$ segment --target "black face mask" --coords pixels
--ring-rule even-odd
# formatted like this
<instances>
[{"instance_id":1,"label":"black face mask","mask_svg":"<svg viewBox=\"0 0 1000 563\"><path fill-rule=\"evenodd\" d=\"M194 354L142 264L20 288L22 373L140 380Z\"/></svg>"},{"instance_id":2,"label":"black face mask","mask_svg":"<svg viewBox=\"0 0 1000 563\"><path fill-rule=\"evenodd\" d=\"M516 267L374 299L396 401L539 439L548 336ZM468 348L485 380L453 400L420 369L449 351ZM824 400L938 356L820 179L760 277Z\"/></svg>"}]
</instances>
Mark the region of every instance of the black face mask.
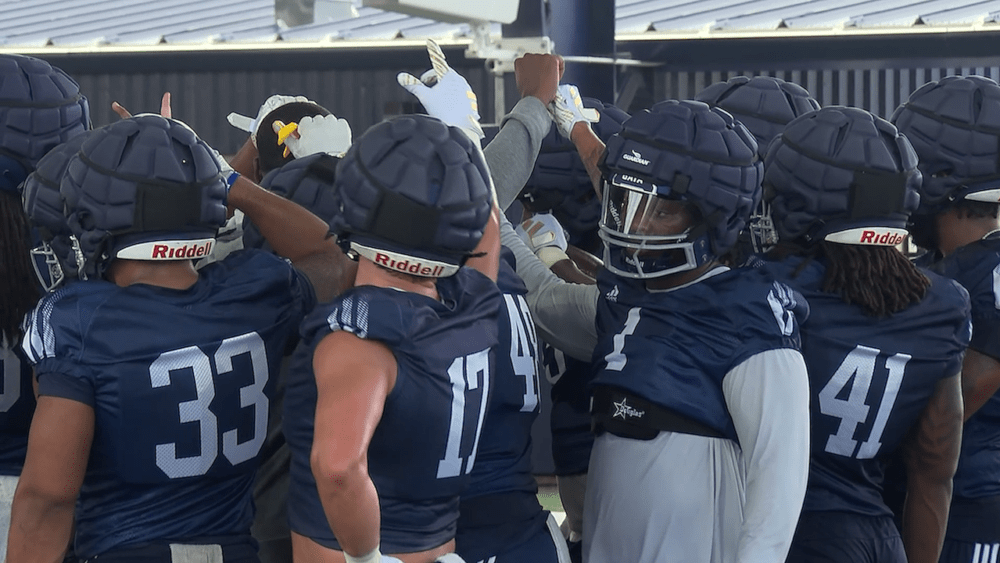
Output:
<instances>
[{"instance_id":1,"label":"black face mask","mask_svg":"<svg viewBox=\"0 0 1000 563\"><path fill-rule=\"evenodd\" d=\"M910 217L908 229L912 238L913 243L922 248L931 252L937 252L939 244L939 237L937 229L935 214L915 214Z\"/></svg>"}]
</instances>

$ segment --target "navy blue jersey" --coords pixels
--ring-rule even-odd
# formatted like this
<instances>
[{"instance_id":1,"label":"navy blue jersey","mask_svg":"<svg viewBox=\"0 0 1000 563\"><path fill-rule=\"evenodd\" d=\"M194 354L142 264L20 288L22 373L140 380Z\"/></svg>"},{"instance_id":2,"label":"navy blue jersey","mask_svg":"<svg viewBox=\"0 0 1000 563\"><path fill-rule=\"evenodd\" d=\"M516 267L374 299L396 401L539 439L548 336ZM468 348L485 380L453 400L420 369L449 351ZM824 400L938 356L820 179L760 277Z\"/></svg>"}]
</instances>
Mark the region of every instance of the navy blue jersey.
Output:
<instances>
[{"instance_id":1,"label":"navy blue jersey","mask_svg":"<svg viewBox=\"0 0 1000 563\"><path fill-rule=\"evenodd\" d=\"M302 325L303 343L296 352L286 389L284 429L292 454L289 517L292 530L328 547L340 550L324 514L310 467L317 390L312 365L313 352L320 341L333 331L346 330L361 338L382 342L393 351L397 364L396 384L386 399L383 414L368 448L368 469L379 495L381 514L381 550L386 553L407 553L438 547L455 537L460 494L465 490L478 459L479 445L495 371L493 354L497 343L497 315L502 299L495 283L472 268L462 268L453 276L437 280L440 301L419 294L372 286L356 287L315 310Z\"/></svg>"},{"instance_id":2,"label":"navy blue jersey","mask_svg":"<svg viewBox=\"0 0 1000 563\"><path fill-rule=\"evenodd\" d=\"M960 283L968 292L971 300L973 332L970 348L1000 361L1000 233L994 233L985 239L960 248L933 266L934 270ZM963 431L962 448L957 472L954 478L954 497L981 498L1000 495L1000 394L993 394L981 408L966 421Z\"/></svg>"},{"instance_id":3,"label":"navy blue jersey","mask_svg":"<svg viewBox=\"0 0 1000 563\"><path fill-rule=\"evenodd\" d=\"M498 317L499 343L496 355L496 371L491 388L490 406L483 424L479 450L469 489L462 497L468 497L514 491L536 493L537 485L532 473L531 456L531 428L540 411L539 390L539 350L533 322L524 297L528 290L507 260L501 260L497 284L503 299Z\"/></svg>"},{"instance_id":4,"label":"navy blue jersey","mask_svg":"<svg viewBox=\"0 0 1000 563\"><path fill-rule=\"evenodd\" d=\"M315 300L310 283L283 259L255 250L235 254L201 270L198 282L184 291L139 284L123 287L101 281L76 282L45 297L30 317L24 350L35 365L41 394L73 399L95 408L94 441L76 511L76 553L84 559L124 546L161 541L181 542L207 536L249 535L252 512L251 492L259 451L266 435L269 397L282 355L297 336L296 329Z\"/></svg>"},{"instance_id":5,"label":"navy blue jersey","mask_svg":"<svg viewBox=\"0 0 1000 563\"><path fill-rule=\"evenodd\" d=\"M539 370L539 351L534 324L525 300L527 289L514 270L512 253L504 247L501 257L497 284L503 298L498 315L499 342L496 351L496 371L490 391L490 400L468 489L461 495L460 514L456 536L456 552L467 561L478 561L494 554L508 550L530 537L536 531L538 521L544 522L544 515L536 496L537 486L532 470L531 455L531 428L540 410L538 374Z\"/></svg>"},{"instance_id":6,"label":"navy blue jersey","mask_svg":"<svg viewBox=\"0 0 1000 563\"><path fill-rule=\"evenodd\" d=\"M798 323L808 315L808 306L804 299L786 286L768 279L754 269L735 269L713 275L695 283L668 291L647 291L641 280L630 280L602 272L597 281L602 293L598 303L597 325L598 343L593 356L597 371L594 384L618 387L705 425L738 442L737 435L723 395L722 381L731 370L750 357L768 350L799 347Z\"/></svg>"},{"instance_id":7,"label":"navy blue jersey","mask_svg":"<svg viewBox=\"0 0 1000 563\"><path fill-rule=\"evenodd\" d=\"M20 475L24 463L27 446L28 431L35 405L35 399L32 384L32 370L19 347L10 347L0 342L0 371L3 377L0 389L0 475Z\"/></svg>"},{"instance_id":8,"label":"navy blue jersey","mask_svg":"<svg viewBox=\"0 0 1000 563\"><path fill-rule=\"evenodd\" d=\"M801 325L802 351L808 369L811 395L811 448L810 471L803 511L837 511L873 516L891 516L892 512L883 501L882 492L886 459L902 442L933 395L938 380L958 374L970 335L969 304L967 292L952 281L927 271L931 283L924 300L886 318L867 317L858 306L846 304L841 296L821 290L826 267L821 260L812 260L798 272L804 258L791 257L778 261L766 261L763 270L803 295L810 304L810 318Z\"/></svg>"}]
</instances>

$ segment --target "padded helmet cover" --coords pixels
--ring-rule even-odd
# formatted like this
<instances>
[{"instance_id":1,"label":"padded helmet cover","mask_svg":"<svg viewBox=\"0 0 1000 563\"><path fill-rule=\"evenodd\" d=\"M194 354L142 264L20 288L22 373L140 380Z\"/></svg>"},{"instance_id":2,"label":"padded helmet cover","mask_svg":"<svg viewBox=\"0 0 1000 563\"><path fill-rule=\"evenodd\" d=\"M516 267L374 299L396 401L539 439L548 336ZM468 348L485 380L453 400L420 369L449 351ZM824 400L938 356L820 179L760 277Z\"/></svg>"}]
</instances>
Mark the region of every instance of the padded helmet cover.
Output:
<instances>
[{"instance_id":1,"label":"padded helmet cover","mask_svg":"<svg viewBox=\"0 0 1000 563\"><path fill-rule=\"evenodd\" d=\"M144 114L113 123L89 134L78 153L71 159L61 180L60 191L67 205L69 228L78 239L89 268L94 269L127 245L145 242L212 238L227 219L226 199L227 186L211 148L183 123L156 115ZM101 273L99 268L88 275Z\"/></svg>"},{"instance_id":2,"label":"padded helmet cover","mask_svg":"<svg viewBox=\"0 0 1000 563\"><path fill-rule=\"evenodd\" d=\"M912 93L907 101L895 110L891 120L910 142L919 158L919 167L924 177L920 190L921 202L918 214L930 214L938 212L952 202L984 189L996 189L1000 179L1000 86L989 78L980 76L949 76L939 81L926 84Z\"/></svg>"},{"instance_id":3,"label":"padded helmet cover","mask_svg":"<svg viewBox=\"0 0 1000 563\"><path fill-rule=\"evenodd\" d=\"M339 212L337 199L334 194L334 181L336 177L336 167L341 159L324 153L317 153L300 158L297 158L277 169L271 171L261 181L261 187L298 204L329 223L333 216ZM245 248L266 248L266 242L256 226L246 219L243 238Z\"/></svg>"},{"instance_id":4,"label":"padded helmet cover","mask_svg":"<svg viewBox=\"0 0 1000 563\"><path fill-rule=\"evenodd\" d=\"M797 84L774 77L762 76L737 76L725 81L711 85L695 96L694 99L724 109L743 124L754 136L758 144L758 150L762 155L766 152L768 145L783 129L786 124L797 117L820 108L819 103L810 96L809 92Z\"/></svg>"},{"instance_id":5,"label":"padded helmet cover","mask_svg":"<svg viewBox=\"0 0 1000 563\"><path fill-rule=\"evenodd\" d=\"M773 141L765 160L764 197L771 202L771 215L782 240L794 240L803 237L809 242L821 239L832 233L856 228L877 227L905 228L908 217L918 206L921 175L917 168L917 156L907 139L890 123L861 109L831 106L802 116L789 123L782 134Z\"/></svg>"},{"instance_id":6,"label":"padded helmet cover","mask_svg":"<svg viewBox=\"0 0 1000 563\"><path fill-rule=\"evenodd\" d=\"M334 196L337 213L329 218L332 231L344 246L355 244L459 267L476 247L483 234L491 210L491 179L481 150L460 130L427 115L406 115L396 117L373 126L354 142L337 167Z\"/></svg>"},{"instance_id":7,"label":"padded helmet cover","mask_svg":"<svg viewBox=\"0 0 1000 563\"><path fill-rule=\"evenodd\" d=\"M0 166L3 176L0 180L0 189L14 190L43 156L56 146L90 128L90 114L88 101L80 92L79 85L63 71L40 59L23 55L1 54L0 59Z\"/></svg>"}]
</instances>

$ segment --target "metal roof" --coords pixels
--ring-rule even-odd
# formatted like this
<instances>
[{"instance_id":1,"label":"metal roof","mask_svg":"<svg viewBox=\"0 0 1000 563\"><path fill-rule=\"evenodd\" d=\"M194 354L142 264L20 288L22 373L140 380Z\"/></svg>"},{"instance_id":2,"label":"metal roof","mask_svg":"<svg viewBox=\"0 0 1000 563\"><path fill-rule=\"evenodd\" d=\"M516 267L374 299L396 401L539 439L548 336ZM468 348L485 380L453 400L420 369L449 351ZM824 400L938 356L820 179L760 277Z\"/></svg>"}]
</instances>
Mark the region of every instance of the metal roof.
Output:
<instances>
[{"instance_id":1,"label":"metal roof","mask_svg":"<svg viewBox=\"0 0 1000 563\"><path fill-rule=\"evenodd\" d=\"M261 45L315 43L334 45L357 40L388 42L402 39L421 40L427 37L458 39L470 36L469 25L444 23L360 6L360 0L352 0L357 17L334 19L292 28L279 27L274 18L274 0L0 0L0 49L89 48L112 46L144 48L160 45L192 46ZM997 23L1000 16L1000 0L616 0L616 31L620 41L662 34L708 36L731 33L777 34L798 31L825 32L923 30L974 31Z\"/></svg>"}]
</instances>

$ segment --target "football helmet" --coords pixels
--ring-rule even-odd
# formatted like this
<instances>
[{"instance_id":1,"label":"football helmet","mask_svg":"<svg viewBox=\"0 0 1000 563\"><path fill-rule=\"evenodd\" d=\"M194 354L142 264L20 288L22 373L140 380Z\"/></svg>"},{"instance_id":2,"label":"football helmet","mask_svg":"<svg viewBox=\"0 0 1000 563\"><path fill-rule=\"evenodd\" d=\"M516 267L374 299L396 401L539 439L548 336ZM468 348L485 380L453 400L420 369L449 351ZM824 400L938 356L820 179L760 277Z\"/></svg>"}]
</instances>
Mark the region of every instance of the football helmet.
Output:
<instances>
[{"instance_id":1,"label":"football helmet","mask_svg":"<svg viewBox=\"0 0 1000 563\"><path fill-rule=\"evenodd\" d=\"M0 190L15 191L44 155L54 147L87 130L90 126L90 113L87 99L80 92L79 85L63 71L42 60L33 57L11 54L0 54Z\"/></svg>"},{"instance_id":2,"label":"football helmet","mask_svg":"<svg viewBox=\"0 0 1000 563\"><path fill-rule=\"evenodd\" d=\"M727 81L714 83L693 98L724 109L743 124L754 136L758 144L758 153L763 157L770 143L783 129L787 123L799 116L820 108L820 104L801 86L775 77L761 76L736 76ZM774 246L779 241L767 202L763 201L752 213L746 228L741 232L735 251L737 262L741 262L753 253L762 254Z\"/></svg>"},{"instance_id":3,"label":"football helmet","mask_svg":"<svg viewBox=\"0 0 1000 563\"><path fill-rule=\"evenodd\" d=\"M70 159L60 184L60 192L67 205L67 223L78 240L85 261L83 269L88 278L100 277L112 259L119 258L142 260L180 260L201 258L211 252L217 230L226 222L227 183L211 148L183 123L156 115L144 114L116 122L90 133L77 154Z\"/></svg>"},{"instance_id":4,"label":"football helmet","mask_svg":"<svg viewBox=\"0 0 1000 563\"><path fill-rule=\"evenodd\" d=\"M36 272L43 287L51 292L67 279L74 279L79 276L82 259L78 242L67 224L64 200L60 192L60 181L70 159L77 154L88 134L84 133L76 136L54 148L39 161L35 169L24 181L22 189L23 207L30 222L38 233L41 243L31 251Z\"/></svg>"},{"instance_id":5,"label":"football helmet","mask_svg":"<svg viewBox=\"0 0 1000 563\"><path fill-rule=\"evenodd\" d=\"M554 123L550 133L544 137L532 172L519 198L527 201L535 212L552 212L561 225L569 232L571 244L578 245L580 239L597 228L601 210L601 204L575 146L559 133ZM620 131L623 123L630 117L627 113L611 104L606 104L594 98L583 98L584 107L599 109L600 121L591 124L592 129L605 144L610 137Z\"/></svg>"},{"instance_id":6,"label":"football helmet","mask_svg":"<svg viewBox=\"0 0 1000 563\"><path fill-rule=\"evenodd\" d=\"M822 240L855 245L896 246L905 240L907 219L919 204L920 173L917 168L917 156L907 139L890 123L861 109L835 106L830 106L794 119L772 143L765 160L764 196L771 204L772 216L781 239L809 244Z\"/></svg>"},{"instance_id":7,"label":"football helmet","mask_svg":"<svg viewBox=\"0 0 1000 563\"><path fill-rule=\"evenodd\" d=\"M491 179L481 150L459 129L426 115L406 115L393 118L372 127L356 140L338 165L334 192L336 213L330 220L331 229L345 251L357 253L387 268L425 277L442 277L454 274L480 242L491 210Z\"/></svg>"},{"instance_id":8,"label":"football helmet","mask_svg":"<svg viewBox=\"0 0 1000 563\"><path fill-rule=\"evenodd\" d=\"M618 275L634 278L654 278L696 268L723 255L734 245L752 210L760 201L763 166L758 156L756 142L748 130L725 111L697 101L667 100L635 115L624 124L622 131L610 139L600 165L604 179L603 214L598 228L605 245L605 266ZM661 200L679 200L688 203L696 222L682 233L662 234L644 226L655 220L665 206Z\"/></svg>"},{"instance_id":9,"label":"football helmet","mask_svg":"<svg viewBox=\"0 0 1000 563\"><path fill-rule=\"evenodd\" d=\"M933 214L942 210L952 202L963 199L992 202L1000 201L1000 158L998 154L998 139L1000 135L1000 85L988 78L979 76L949 76L939 81L926 84L911 94L907 101L896 109L890 120L907 137L919 158L919 167L923 175L918 214Z\"/></svg>"},{"instance_id":10,"label":"football helmet","mask_svg":"<svg viewBox=\"0 0 1000 563\"><path fill-rule=\"evenodd\" d=\"M332 217L338 212L337 203L333 193L336 174L336 167L341 159L324 153L318 153L295 159L281 167L268 173L261 181L261 187L292 201L302 206L329 223ZM243 243L245 248L267 248L266 242L257 227L248 219L244 223Z\"/></svg>"},{"instance_id":11,"label":"football helmet","mask_svg":"<svg viewBox=\"0 0 1000 563\"><path fill-rule=\"evenodd\" d=\"M819 103L811 97L810 93L799 85L775 77L761 76L736 76L724 82L719 82L709 86L696 95L693 99L724 109L743 124L754 136L758 144L758 149L762 157L771 141L781 132L786 124L797 117L820 108Z\"/></svg>"}]
</instances>

